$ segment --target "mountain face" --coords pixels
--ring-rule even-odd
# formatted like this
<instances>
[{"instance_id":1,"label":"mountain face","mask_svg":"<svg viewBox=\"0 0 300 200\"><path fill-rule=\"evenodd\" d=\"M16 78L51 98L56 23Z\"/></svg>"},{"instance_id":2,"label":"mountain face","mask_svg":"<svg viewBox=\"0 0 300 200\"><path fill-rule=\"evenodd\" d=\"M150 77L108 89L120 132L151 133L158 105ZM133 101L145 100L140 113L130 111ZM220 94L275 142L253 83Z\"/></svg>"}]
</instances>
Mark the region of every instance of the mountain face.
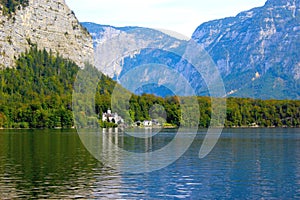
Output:
<instances>
[{"instance_id":1,"label":"mountain face","mask_svg":"<svg viewBox=\"0 0 300 200\"><path fill-rule=\"evenodd\" d=\"M242 12L236 16L208 22L201 25L197 28L192 37L192 41L196 41L201 46L205 49L217 67L223 79L225 88L225 92L227 96L245 97L267 99L300 99L300 0L268 0L263 7L254 8L248 11ZM193 67L174 54L159 49L153 50L145 49L128 56L110 66L99 65L98 68L105 74L118 80L137 66L145 65L148 63L157 64L161 63L168 64L173 69L181 73L186 80L192 85L197 95L210 95L206 83L210 82L208 74L204 82L199 73L193 69ZM125 27L121 28L99 25L91 23L82 23L92 35L94 43L94 48L108 40L123 33L130 34L131 31L138 27ZM148 42L165 46L167 50L175 51L185 48L188 42L164 35L158 34L157 30L142 28L139 37ZM131 91L139 94L144 92L153 93L162 96L173 94L160 86L167 82L166 80L175 77L168 77L166 71L161 70L156 74L162 76L158 81L160 85L153 87L146 87ZM136 80L145 79L151 74L156 73L154 67L149 67L142 77L134 77ZM205 71L205 66L202 71L207 74L209 70ZM178 87L180 87L180 81L178 81ZM173 46L177 47L172 49Z\"/></svg>"},{"instance_id":2,"label":"mountain face","mask_svg":"<svg viewBox=\"0 0 300 200\"><path fill-rule=\"evenodd\" d=\"M194 33L192 38L204 47L211 56L221 72L228 95L233 96L258 98L267 99L273 98L280 99L300 99L300 4L300 0L268 0L264 6L240 13L235 17L231 17L219 20L210 21L199 26Z\"/></svg>"},{"instance_id":3,"label":"mountain face","mask_svg":"<svg viewBox=\"0 0 300 200\"><path fill-rule=\"evenodd\" d=\"M94 23L88 22L85 22L81 23L83 27L85 27L91 35L93 40L94 55L97 57L96 51L98 46L105 42L121 34L121 32L125 32L126 30L130 30L130 27L125 28L121 28L108 25L102 25ZM96 64L96 67L104 74L116 80L123 68L123 65L119 64L117 66L111 67Z\"/></svg>"},{"instance_id":4,"label":"mountain face","mask_svg":"<svg viewBox=\"0 0 300 200\"><path fill-rule=\"evenodd\" d=\"M101 72L119 82L123 86L136 94L149 93L161 96L172 95L173 92L162 86L168 81L164 75L170 68L175 69L180 57L176 56L176 52L180 53L187 43L186 40L175 38L169 33L164 33L160 31L148 28L134 27L116 27L96 24L94 23L86 22L81 24L91 33L94 42L95 58L95 65ZM101 60L106 59L101 56L105 56L105 52L99 52L99 48L104 44L110 41L114 41L115 38L120 39L122 42L129 41L130 45L142 46L146 48L142 49L135 49L135 51L129 53L114 62L109 66L101 64ZM136 84L140 84L141 87L133 89L127 87L121 80L129 74L133 74L135 80L140 80L134 83ZM148 79L149 81L149 77L153 77L161 84L159 85L152 84L148 85L142 85L143 80ZM115 47L108 51L119 51L124 47L118 42ZM144 66L150 63L151 66L142 68L145 70L137 74L137 70L140 66ZM169 65L165 68L158 68L159 64ZM112 44L107 45L112 47Z\"/></svg>"},{"instance_id":5,"label":"mountain face","mask_svg":"<svg viewBox=\"0 0 300 200\"><path fill-rule=\"evenodd\" d=\"M87 61L93 64L93 52L92 39L88 32L80 25L73 12L69 9L64 0L28 0L25 5L14 5L13 9L9 10L2 3L0 11L0 68L7 67L13 67L16 58L18 58L21 53L26 51L33 44L37 44L39 48L43 48L54 53L59 53L62 57L71 59L78 65L83 67L85 62Z\"/></svg>"}]
</instances>

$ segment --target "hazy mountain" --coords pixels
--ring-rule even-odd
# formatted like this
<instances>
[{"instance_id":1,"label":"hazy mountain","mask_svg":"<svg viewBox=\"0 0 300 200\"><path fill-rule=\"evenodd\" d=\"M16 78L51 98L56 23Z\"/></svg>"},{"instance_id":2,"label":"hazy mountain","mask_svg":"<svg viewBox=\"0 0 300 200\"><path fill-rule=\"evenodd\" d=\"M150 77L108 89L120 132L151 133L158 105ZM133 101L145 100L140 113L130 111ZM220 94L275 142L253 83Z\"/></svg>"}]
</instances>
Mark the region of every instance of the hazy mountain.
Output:
<instances>
[{"instance_id":1,"label":"hazy mountain","mask_svg":"<svg viewBox=\"0 0 300 200\"><path fill-rule=\"evenodd\" d=\"M176 54L176 53L180 54L185 48L187 41L176 38L170 35L154 29L138 27L116 27L105 25L101 25L87 22L82 24L89 31L92 36L94 43L96 66L100 71L112 78L119 81L126 75L137 72L133 71L140 66L144 65L151 64L147 71L143 71L143 75L158 77L158 81L161 85L151 84L143 85L130 91L138 94L145 93L153 93L162 96L173 95L173 92L169 89L162 86L168 80L163 80L166 78L163 74L171 68L175 68L180 59ZM96 61L103 59L102 55L98 52L97 54L97 49L106 42L114 39L114 37L123 41L127 40L131 42L133 46L136 45L137 47L142 46L147 48L138 49L121 58L109 66L100 64ZM115 47L110 49L110 51L116 51L121 50L122 47L117 43ZM168 69L163 69L156 67L159 65L165 65L169 67ZM144 78L136 74L135 80L141 80Z\"/></svg>"}]
</instances>

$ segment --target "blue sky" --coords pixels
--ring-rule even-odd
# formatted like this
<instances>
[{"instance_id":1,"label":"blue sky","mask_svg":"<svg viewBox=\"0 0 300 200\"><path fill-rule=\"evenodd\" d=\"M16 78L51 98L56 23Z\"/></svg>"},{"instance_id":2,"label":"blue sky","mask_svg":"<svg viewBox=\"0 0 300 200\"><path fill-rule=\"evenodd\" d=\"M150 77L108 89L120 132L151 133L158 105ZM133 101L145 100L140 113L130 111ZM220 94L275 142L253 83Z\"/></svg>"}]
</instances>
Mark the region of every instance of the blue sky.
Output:
<instances>
[{"instance_id":1,"label":"blue sky","mask_svg":"<svg viewBox=\"0 0 300 200\"><path fill-rule=\"evenodd\" d=\"M92 22L116 26L137 26L166 29L178 32L189 37L198 26L202 23L210 20L233 16L242 11L250 9L254 7L263 6L266 0L218 0L64 0L75 13L80 22Z\"/></svg>"}]
</instances>

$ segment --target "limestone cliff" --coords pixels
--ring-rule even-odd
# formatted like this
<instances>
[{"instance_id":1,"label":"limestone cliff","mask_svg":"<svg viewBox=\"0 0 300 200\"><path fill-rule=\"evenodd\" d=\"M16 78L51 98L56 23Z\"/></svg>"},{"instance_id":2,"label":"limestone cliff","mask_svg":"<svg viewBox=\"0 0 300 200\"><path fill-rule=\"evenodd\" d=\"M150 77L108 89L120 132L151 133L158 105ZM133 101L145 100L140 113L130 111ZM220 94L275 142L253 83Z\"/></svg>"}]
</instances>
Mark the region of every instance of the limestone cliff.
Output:
<instances>
[{"instance_id":1,"label":"limestone cliff","mask_svg":"<svg viewBox=\"0 0 300 200\"><path fill-rule=\"evenodd\" d=\"M89 34L79 23L73 12L69 9L64 0L29 0L28 6L19 6L11 16L5 15L3 12L3 6L1 6L0 15L0 68L7 67L13 67L15 59L23 52L30 47L31 44L37 44L39 48L46 48L46 50L58 53L62 56L70 59L82 67L86 61L87 61L93 64L94 62L92 38Z\"/></svg>"}]
</instances>

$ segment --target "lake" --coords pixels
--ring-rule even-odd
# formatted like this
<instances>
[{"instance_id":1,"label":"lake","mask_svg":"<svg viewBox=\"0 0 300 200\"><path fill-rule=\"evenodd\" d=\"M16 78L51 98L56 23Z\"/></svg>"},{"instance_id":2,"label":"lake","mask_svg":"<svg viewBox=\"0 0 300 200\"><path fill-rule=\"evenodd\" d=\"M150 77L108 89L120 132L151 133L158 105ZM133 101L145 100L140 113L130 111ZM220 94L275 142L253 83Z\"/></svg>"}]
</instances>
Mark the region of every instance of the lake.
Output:
<instances>
[{"instance_id":1,"label":"lake","mask_svg":"<svg viewBox=\"0 0 300 200\"><path fill-rule=\"evenodd\" d=\"M210 154L203 159L199 159L199 151L206 131L201 129L190 147L177 161L163 169L147 173L136 174L123 172L105 165L94 158L84 146L75 130L0 130L0 199L25 198L57 198L130 199L300 199L300 129L224 129L219 141ZM150 140L134 140L128 136L118 133L116 137L120 147L137 152L154 151L162 148L174 138L175 130L164 130ZM188 130L186 136L189 137Z\"/></svg>"}]
</instances>

